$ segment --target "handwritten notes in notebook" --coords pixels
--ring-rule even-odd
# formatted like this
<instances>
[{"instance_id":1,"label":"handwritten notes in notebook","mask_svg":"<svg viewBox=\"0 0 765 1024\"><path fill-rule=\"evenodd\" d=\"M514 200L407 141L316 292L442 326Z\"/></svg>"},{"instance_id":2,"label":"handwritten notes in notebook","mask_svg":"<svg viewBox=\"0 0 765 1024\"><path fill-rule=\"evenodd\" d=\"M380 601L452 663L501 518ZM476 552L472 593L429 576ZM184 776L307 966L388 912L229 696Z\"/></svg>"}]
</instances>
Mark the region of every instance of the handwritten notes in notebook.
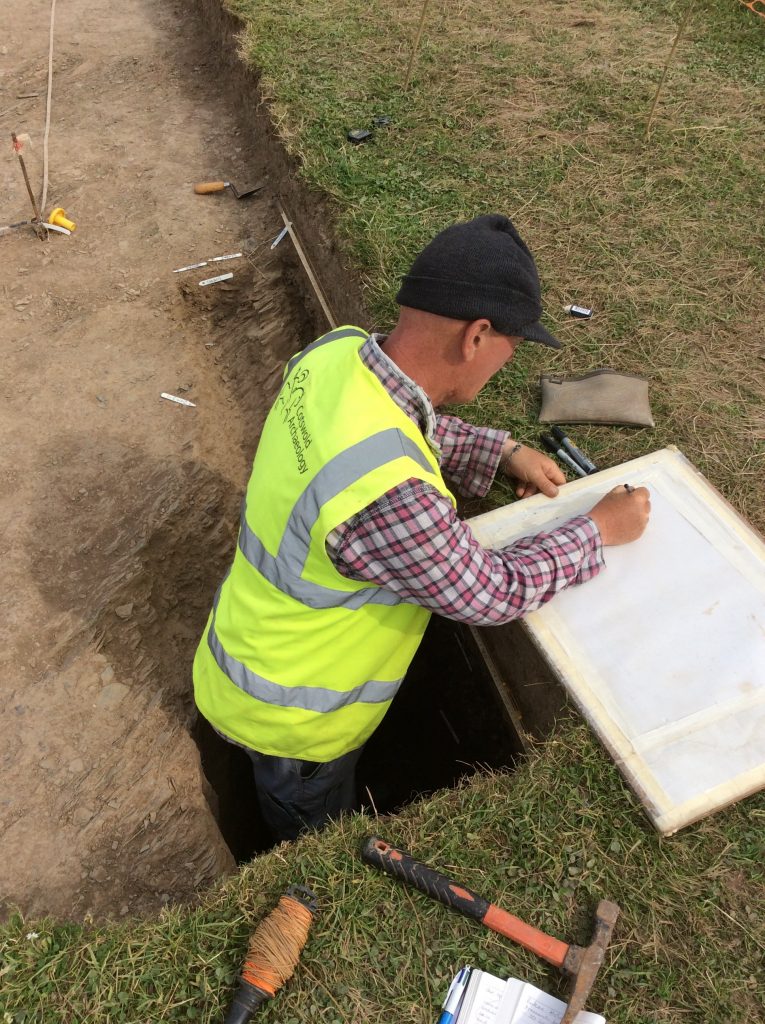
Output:
<instances>
[{"instance_id":1,"label":"handwritten notes in notebook","mask_svg":"<svg viewBox=\"0 0 765 1024\"><path fill-rule=\"evenodd\" d=\"M514 978L504 980L481 970L473 969L463 998L453 1024L559 1024L567 1004L530 984ZM582 1010L577 1016L575 1024L606 1024L604 1016Z\"/></svg>"}]
</instances>

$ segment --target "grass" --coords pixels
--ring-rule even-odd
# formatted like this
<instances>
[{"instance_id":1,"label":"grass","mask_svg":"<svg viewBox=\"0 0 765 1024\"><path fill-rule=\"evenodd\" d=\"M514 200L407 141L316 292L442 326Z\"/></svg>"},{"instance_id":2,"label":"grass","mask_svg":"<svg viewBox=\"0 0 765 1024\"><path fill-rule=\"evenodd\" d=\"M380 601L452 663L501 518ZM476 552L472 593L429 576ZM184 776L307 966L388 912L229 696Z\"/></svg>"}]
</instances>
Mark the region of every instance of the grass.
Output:
<instances>
[{"instance_id":1,"label":"grass","mask_svg":"<svg viewBox=\"0 0 765 1024\"><path fill-rule=\"evenodd\" d=\"M762 486L765 427L765 264L762 161L765 22L733 0L698 0L661 94L649 138L647 117L687 0L540 0L536 3L459 0L431 6L411 88L400 89L421 7L396 0L228 0L247 23L242 52L257 67L284 145L300 160L305 185L334 198L337 236L360 276L372 319L382 328L392 323L397 279L435 231L456 219L500 209L512 216L538 256L550 324L567 344L559 355L529 344L465 414L534 442L541 370L580 372L604 365L648 376L657 429L578 428L574 437L604 466L676 443L756 526L765 527ZM521 916L572 941L588 942L594 905L604 895L621 902L624 914L591 1001L614 1024L714 1024L765 1021L762 968L765 943L765 795L759 794L666 840L654 834L612 763L583 726L566 725L511 776L486 773L383 822L357 817L260 858L191 906L167 908L156 920L84 925L14 918L0 929L0 1021L4 1024L221 1020L249 933L289 883L303 882L316 890L322 908L295 976L262 1021L424 1024L433 1020L451 974L464 962L556 988L556 973L504 940L364 867L356 852L362 837L375 830ZM344 140L348 129L368 126L377 113L393 119L370 146L353 147ZM573 300L596 308L591 322L569 321L560 308Z\"/></svg>"},{"instance_id":2,"label":"grass","mask_svg":"<svg viewBox=\"0 0 765 1024\"><path fill-rule=\"evenodd\" d=\"M247 58L259 69L286 147L300 160L305 182L336 199L337 232L363 282L372 320L383 327L394 321L396 282L420 247L448 222L497 209L511 215L537 255L550 323L567 345L559 355L527 346L512 372L489 385L467 416L510 428L526 441L537 442L538 374L544 370L580 372L604 365L648 376L657 429L577 428L576 436L602 465L612 465L671 443L678 445L757 527L765 528L761 488L765 433L765 261L762 164L765 118L759 98L765 76L765 21L732 0L698 0L669 72L647 139L646 122L686 2L628 3L624 0L581 0L575 3L489 4L468 0L435 6L429 14L410 91L400 89L421 7L397 2L230 0L249 25L242 44ZM392 127L378 130L373 144L355 148L344 140L348 128L367 127L380 112L392 117ZM573 322L561 310L572 300L595 307L593 320Z\"/></svg>"},{"instance_id":3,"label":"grass","mask_svg":"<svg viewBox=\"0 0 765 1024\"><path fill-rule=\"evenodd\" d=\"M14 919L0 933L0 1021L144 1024L149 1021L221 1021L249 934L289 884L299 882L314 888L321 906L295 976L260 1017L265 1022L343 1024L424 1024L435 1019L449 978L464 961L499 974L511 973L563 994L557 973L509 942L364 865L356 852L364 836L378 834L455 876L495 902L552 933L585 945L590 940L594 906L605 894L621 903L623 915L591 999L612 1024L757 1022L765 1019L761 970L765 943L765 797L760 794L667 840L655 835L612 764L583 726L568 726L511 775L485 773L454 791L443 791L388 821L355 816L326 831L263 856L204 897L198 908L168 908L156 921L82 926Z\"/></svg>"}]
</instances>

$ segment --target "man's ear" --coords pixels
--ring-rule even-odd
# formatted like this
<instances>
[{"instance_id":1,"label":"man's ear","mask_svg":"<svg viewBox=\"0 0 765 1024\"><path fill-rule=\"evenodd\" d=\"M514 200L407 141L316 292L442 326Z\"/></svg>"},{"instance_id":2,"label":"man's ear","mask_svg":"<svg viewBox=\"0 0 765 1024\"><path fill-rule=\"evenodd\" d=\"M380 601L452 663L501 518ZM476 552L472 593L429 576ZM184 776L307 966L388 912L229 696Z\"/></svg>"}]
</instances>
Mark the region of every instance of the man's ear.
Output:
<instances>
[{"instance_id":1,"label":"man's ear","mask_svg":"<svg viewBox=\"0 0 765 1024\"><path fill-rule=\"evenodd\" d=\"M462 334L461 345L461 349L463 360L467 362L471 362L485 341L492 335L493 329L490 321L484 317L473 321L466 324Z\"/></svg>"}]
</instances>

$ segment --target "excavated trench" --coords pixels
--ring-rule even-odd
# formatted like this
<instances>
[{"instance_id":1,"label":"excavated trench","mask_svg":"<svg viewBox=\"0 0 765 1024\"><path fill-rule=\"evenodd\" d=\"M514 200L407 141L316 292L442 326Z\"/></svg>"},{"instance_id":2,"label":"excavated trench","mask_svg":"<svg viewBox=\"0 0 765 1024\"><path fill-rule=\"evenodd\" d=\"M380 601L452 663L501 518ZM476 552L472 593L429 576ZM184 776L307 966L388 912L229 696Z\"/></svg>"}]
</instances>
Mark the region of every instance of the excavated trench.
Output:
<instances>
[{"instance_id":1,"label":"excavated trench","mask_svg":"<svg viewBox=\"0 0 765 1024\"><path fill-rule=\"evenodd\" d=\"M190 458L168 477L166 468L158 466L145 492L161 494L162 513L159 524L122 577L130 582L110 592L93 626L101 648L119 676L129 672L141 687L160 678L163 689L152 698L172 708L173 714L190 732L200 751L208 801L232 857L239 863L268 848L269 840L260 819L246 755L222 741L194 711L189 685L191 660L215 590L228 565L235 539L241 487ZM434 617L403 687L382 725L367 746L357 772L362 803L382 814L392 813L411 800L455 782L478 767L509 768L522 751L522 740L474 632ZM215 361L233 403L232 413L245 423L249 459L267 410L279 384L282 363L295 350L327 328L300 263L286 245L276 256L261 256L237 286L207 294L191 288L184 295L190 313L208 316L217 324ZM266 181L295 221L333 308L340 320L367 323L351 273L340 263L326 227L330 213L301 191L291 164L272 133L267 114L259 101L257 81L236 56L237 22L221 9L219 0L197 0L195 12L205 36L210 70L226 94L245 139L253 140L253 178ZM114 610L133 605L128 621L115 620ZM86 593L93 584L85 578L81 587Z\"/></svg>"},{"instance_id":2,"label":"excavated trench","mask_svg":"<svg viewBox=\"0 0 765 1024\"><path fill-rule=\"evenodd\" d=\"M195 0L176 9L178 37L169 16L161 38L176 66L154 57L161 82L178 82L185 95L202 100L211 83L234 122L239 165L266 189L242 211L249 257L239 265L234 279L214 289L157 276L148 297L115 329L101 292L93 295L92 319L46 338L44 357L63 367L75 351L86 369L72 371L71 394L105 352L83 419L67 419L54 441L43 441L33 452L44 499L27 500L31 516L17 549L27 537L29 569L23 579L41 609L27 634L16 636L4 770L15 773L1 800L0 914L15 905L30 914L107 917L120 913L150 914L169 901L185 901L269 845L257 811L247 758L197 719L191 692L191 664L216 589L229 564L236 541L239 506L260 429L280 383L284 361L328 328L299 259L287 239L273 252L267 244L280 229L282 208L295 224L337 321L370 326L353 272L343 265L330 231L332 210L305 190L276 137L259 95L257 77L238 59L237 22L217 0ZM362 803L383 815L481 768L510 768L525 749L528 734L542 736L561 703L550 672L516 627L477 632L434 617L401 691L361 758L357 775ZM202 400L192 418L160 416L141 424L142 403L157 399L153 376L173 382L174 364L157 364L177 338L183 338L183 357ZM133 244L140 253L160 232L151 218ZM193 237L186 223L161 259L178 259L177 249ZM126 366L125 377L104 396L112 365ZM166 324L161 346L140 347ZM212 237L236 230L230 218ZM131 399L132 421L117 403ZM125 74L138 75L144 65L131 63ZM82 62L85 77L99 64ZM176 185L184 170L171 165ZM109 412L99 422L91 409Z\"/></svg>"},{"instance_id":3,"label":"excavated trench","mask_svg":"<svg viewBox=\"0 0 765 1024\"><path fill-rule=\"evenodd\" d=\"M485 664L467 629L433 617L417 656L386 718L366 746L357 769L360 805L382 815L394 813L411 801L441 788L449 787L478 768L510 768L523 750L518 736L506 717ZM269 838L259 816L246 754L221 740L203 720L198 720L194 735L201 751L203 768L217 798L217 819L224 838L236 860L241 863L270 848Z\"/></svg>"},{"instance_id":4,"label":"excavated trench","mask_svg":"<svg viewBox=\"0 0 765 1024\"><path fill-rule=\"evenodd\" d=\"M366 746L357 773L361 803L380 814L393 813L409 802L455 782L479 768L509 769L526 749L528 734L542 735L561 705L559 692L547 669L517 628L477 631L434 617L400 692L380 728ZM159 675L170 692L184 695L184 715L200 752L209 802L225 842L238 864L269 848L270 842L259 813L245 753L222 741L193 711L189 685L191 660L216 587L227 567L235 540L241 489L195 464L188 464L178 485L184 496L143 551L141 573L130 583L129 598L141 610L107 646L112 661L144 665L143 676ZM303 269L293 253L284 252L271 266L259 264L248 282L212 301L208 308L223 330L216 359L239 416L246 424L252 450L281 376L282 363L296 349L328 328ZM215 73L246 136L257 140L256 177L265 176L296 224L338 321L368 323L350 268L343 267L328 230L330 211L302 190L291 163L273 134L268 115L259 98L257 78L237 58L237 21L215 0L195 0L196 14L219 63ZM507 664L519 665L520 703L506 686ZM199 292L186 296L193 303L200 303ZM127 600L123 592L111 604Z\"/></svg>"},{"instance_id":5,"label":"excavated trench","mask_svg":"<svg viewBox=\"0 0 765 1024\"><path fill-rule=\"evenodd\" d=\"M478 768L510 768L527 747L527 734L542 734L546 724L534 711L540 689L550 694L551 717L561 708L556 684L519 629L477 631L434 617L403 685L386 718L366 747L357 771L360 802L380 814L391 814L407 803L440 788L449 787ZM215 0L196 0L196 9L220 61L220 76L245 133L259 140L258 159L296 224L338 322L369 323L351 270L341 262L328 229L332 212L302 189L291 162L273 134L267 111L260 101L257 78L239 59L236 37L241 25ZM203 720L197 720L192 733L199 747L219 827L237 862L244 861L269 847L267 834L259 817L246 754L221 740ZM304 298L309 334L316 336L328 328L302 269L295 261L291 287ZM533 697L518 704L504 681L509 658L524 666L524 691ZM204 591L210 597L227 559L222 553L210 570ZM240 493L220 495L219 506L229 509L232 531ZM248 389L240 386L234 390L243 417L250 418ZM231 341L241 363L247 362L249 346ZM204 601L195 620L200 629L208 606ZM244 365L240 365L235 382L247 377ZM234 326L232 336L241 336L241 328ZM191 650L182 661L188 666Z\"/></svg>"}]
</instances>

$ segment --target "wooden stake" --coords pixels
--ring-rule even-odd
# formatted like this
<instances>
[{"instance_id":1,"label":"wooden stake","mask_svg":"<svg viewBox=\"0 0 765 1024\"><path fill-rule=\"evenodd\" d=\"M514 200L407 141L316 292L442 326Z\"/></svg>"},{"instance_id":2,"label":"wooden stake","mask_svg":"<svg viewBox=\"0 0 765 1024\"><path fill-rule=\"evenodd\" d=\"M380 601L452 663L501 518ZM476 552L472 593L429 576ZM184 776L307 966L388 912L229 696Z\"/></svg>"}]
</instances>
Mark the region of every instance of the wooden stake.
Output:
<instances>
[{"instance_id":1,"label":"wooden stake","mask_svg":"<svg viewBox=\"0 0 765 1024\"><path fill-rule=\"evenodd\" d=\"M405 81L403 86L404 92L408 89L412 72L422 35L427 10L430 0L424 0L419 24L410 59L406 74Z\"/></svg>"},{"instance_id":2,"label":"wooden stake","mask_svg":"<svg viewBox=\"0 0 765 1024\"><path fill-rule=\"evenodd\" d=\"M322 291L322 290L305 254L293 227L292 223L285 214L284 210L280 207L281 216L291 238L298 256L308 276L317 298L322 308L331 328L335 328L337 324Z\"/></svg>"},{"instance_id":3,"label":"wooden stake","mask_svg":"<svg viewBox=\"0 0 765 1024\"><path fill-rule=\"evenodd\" d=\"M679 27L676 35L652 104L646 128L646 140L650 135L650 130L654 114L672 61L680 39L688 23L691 14L696 4L696 0L690 0L688 7Z\"/></svg>"},{"instance_id":4,"label":"wooden stake","mask_svg":"<svg viewBox=\"0 0 765 1024\"><path fill-rule=\"evenodd\" d=\"M33 210L34 216L33 224L39 237L41 234L41 217L32 190L24 160L21 154L22 145L19 141L15 132L11 132L13 147L19 161L27 190Z\"/></svg>"}]
</instances>

